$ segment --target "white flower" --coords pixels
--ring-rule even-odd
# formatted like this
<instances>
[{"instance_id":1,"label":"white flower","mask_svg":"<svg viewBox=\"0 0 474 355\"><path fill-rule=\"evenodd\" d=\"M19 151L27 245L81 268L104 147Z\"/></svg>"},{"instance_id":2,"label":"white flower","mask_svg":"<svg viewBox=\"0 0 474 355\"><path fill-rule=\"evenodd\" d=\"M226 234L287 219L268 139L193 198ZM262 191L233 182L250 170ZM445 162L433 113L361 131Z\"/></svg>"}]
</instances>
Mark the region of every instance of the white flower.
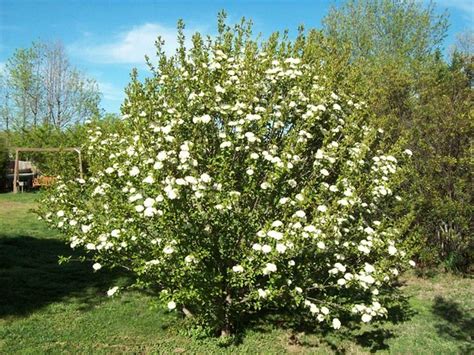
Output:
<instances>
[{"instance_id":1,"label":"white flower","mask_svg":"<svg viewBox=\"0 0 474 355\"><path fill-rule=\"evenodd\" d=\"M326 169L321 169L320 171L321 175L326 176L330 175L329 174L329 171Z\"/></svg>"},{"instance_id":2,"label":"white flower","mask_svg":"<svg viewBox=\"0 0 474 355\"><path fill-rule=\"evenodd\" d=\"M220 148L223 148L221 149L226 148L232 146L232 142L228 141L226 141L220 144Z\"/></svg>"},{"instance_id":3,"label":"white flower","mask_svg":"<svg viewBox=\"0 0 474 355\"><path fill-rule=\"evenodd\" d=\"M89 225L83 225L82 224L81 229L83 233L87 233L91 230L91 226Z\"/></svg>"},{"instance_id":4,"label":"white flower","mask_svg":"<svg viewBox=\"0 0 474 355\"><path fill-rule=\"evenodd\" d=\"M66 213L62 210L61 210L56 213L58 217L63 217L65 214Z\"/></svg>"},{"instance_id":5,"label":"white flower","mask_svg":"<svg viewBox=\"0 0 474 355\"><path fill-rule=\"evenodd\" d=\"M370 235L374 233L375 231L370 227L366 227L364 230L366 233Z\"/></svg>"},{"instance_id":6,"label":"white flower","mask_svg":"<svg viewBox=\"0 0 474 355\"><path fill-rule=\"evenodd\" d=\"M168 189L170 190L166 191L167 197L171 200L178 198L177 197L177 190L175 189Z\"/></svg>"},{"instance_id":7,"label":"white flower","mask_svg":"<svg viewBox=\"0 0 474 355\"><path fill-rule=\"evenodd\" d=\"M111 231L111 236L116 238L120 236L120 230L116 229L115 229Z\"/></svg>"},{"instance_id":8,"label":"white flower","mask_svg":"<svg viewBox=\"0 0 474 355\"><path fill-rule=\"evenodd\" d=\"M159 161L158 161L154 163L153 168L156 170L158 170L162 168L163 167L163 163Z\"/></svg>"},{"instance_id":9,"label":"white flower","mask_svg":"<svg viewBox=\"0 0 474 355\"><path fill-rule=\"evenodd\" d=\"M255 160L259 158L259 155L256 153L251 153L250 155L251 159Z\"/></svg>"},{"instance_id":10,"label":"white flower","mask_svg":"<svg viewBox=\"0 0 474 355\"><path fill-rule=\"evenodd\" d=\"M113 287L107 291L107 296L111 297L112 296L117 292L119 288L116 286L114 287Z\"/></svg>"},{"instance_id":11,"label":"white flower","mask_svg":"<svg viewBox=\"0 0 474 355\"><path fill-rule=\"evenodd\" d=\"M314 233L318 230L317 229L316 227L312 225L309 225L304 227L304 231L311 233Z\"/></svg>"},{"instance_id":12,"label":"white flower","mask_svg":"<svg viewBox=\"0 0 474 355\"><path fill-rule=\"evenodd\" d=\"M372 320L372 316L370 314L364 313L366 314L363 314L361 318L364 323L367 323L371 321Z\"/></svg>"},{"instance_id":13,"label":"white flower","mask_svg":"<svg viewBox=\"0 0 474 355\"><path fill-rule=\"evenodd\" d=\"M267 182L263 182L260 186L263 190L265 190L269 188L270 188L271 185Z\"/></svg>"},{"instance_id":14,"label":"white flower","mask_svg":"<svg viewBox=\"0 0 474 355\"><path fill-rule=\"evenodd\" d=\"M341 323L339 319L338 318L334 318L332 322L332 325L334 329L340 329L341 325Z\"/></svg>"},{"instance_id":15,"label":"white flower","mask_svg":"<svg viewBox=\"0 0 474 355\"><path fill-rule=\"evenodd\" d=\"M328 308L324 306L322 307L321 308L321 313L325 314L323 315L328 315L330 312Z\"/></svg>"},{"instance_id":16,"label":"white flower","mask_svg":"<svg viewBox=\"0 0 474 355\"><path fill-rule=\"evenodd\" d=\"M258 251L262 250L262 246L260 244L256 243L254 245L253 243L252 249L256 251Z\"/></svg>"},{"instance_id":17,"label":"white flower","mask_svg":"<svg viewBox=\"0 0 474 355\"><path fill-rule=\"evenodd\" d=\"M408 261L410 262L408 262L410 266L415 267L416 265L415 261L411 260Z\"/></svg>"},{"instance_id":18,"label":"white flower","mask_svg":"<svg viewBox=\"0 0 474 355\"><path fill-rule=\"evenodd\" d=\"M168 302L167 306L169 310L174 310L176 307L176 303L173 301L169 301L171 302Z\"/></svg>"},{"instance_id":19,"label":"white flower","mask_svg":"<svg viewBox=\"0 0 474 355\"><path fill-rule=\"evenodd\" d=\"M295 212L295 216L300 218L304 218L306 215L306 214L303 210L299 210Z\"/></svg>"},{"instance_id":20,"label":"white flower","mask_svg":"<svg viewBox=\"0 0 474 355\"><path fill-rule=\"evenodd\" d=\"M136 212L140 212L139 213L143 212L145 208L144 207L143 205L139 205L135 206L135 208Z\"/></svg>"},{"instance_id":21,"label":"white flower","mask_svg":"<svg viewBox=\"0 0 474 355\"><path fill-rule=\"evenodd\" d=\"M264 290L260 288L260 289L257 290L258 292L259 297L262 298L266 298L267 296L267 291Z\"/></svg>"},{"instance_id":22,"label":"white flower","mask_svg":"<svg viewBox=\"0 0 474 355\"><path fill-rule=\"evenodd\" d=\"M292 187L293 187L293 188L297 186L297 184L296 180L292 179L290 180L288 180L288 184Z\"/></svg>"},{"instance_id":23,"label":"white flower","mask_svg":"<svg viewBox=\"0 0 474 355\"><path fill-rule=\"evenodd\" d=\"M340 263L335 263L334 266L337 270L343 273L346 271L346 267Z\"/></svg>"},{"instance_id":24,"label":"white flower","mask_svg":"<svg viewBox=\"0 0 474 355\"><path fill-rule=\"evenodd\" d=\"M348 206L349 204L349 202L345 199L341 199L337 201L337 203L343 206Z\"/></svg>"},{"instance_id":25,"label":"white flower","mask_svg":"<svg viewBox=\"0 0 474 355\"><path fill-rule=\"evenodd\" d=\"M172 254L174 252L174 248L170 246L166 246L163 250L164 253L170 255L168 254Z\"/></svg>"},{"instance_id":26,"label":"white flower","mask_svg":"<svg viewBox=\"0 0 474 355\"><path fill-rule=\"evenodd\" d=\"M395 255L397 252L397 248L395 246L391 245L388 248L388 253L391 255Z\"/></svg>"},{"instance_id":27,"label":"white flower","mask_svg":"<svg viewBox=\"0 0 474 355\"><path fill-rule=\"evenodd\" d=\"M275 264L271 263L267 263L264 269L263 268L263 273L266 275L271 273L272 272L276 272L277 270L277 266Z\"/></svg>"},{"instance_id":28,"label":"white flower","mask_svg":"<svg viewBox=\"0 0 474 355\"><path fill-rule=\"evenodd\" d=\"M289 198L284 197L279 200L279 204L286 204L289 200Z\"/></svg>"},{"instance_id":29,"label":"white flower","mask_svg":"<svg viewBox=\"0 0 474 355\"><path fill-rule=\"evenodd\" d=\"M201 122L206 123L210 122L211 120L211 116L206 114L207 115L203 115L201 118Z\"/></svg>"},{"instance_id":30,"label":"white flower","mask_svg":"<svg viewBox=\"0 0 474 355\"><path fill-rule=\"evenodd\" d=\"M211 117L208 115L204 115L199 117L194 117L193 119L193 123L209 123L211 121Z\"/></svg>"},{"instance_id":31,"label":"white flower","mask_svg":"<svg viewBox=\"0 0 474 355\"><path fill-rule=\"evenodd\" d=\"M271 226L274 227L281 227L283 224L283 222L279 220L275 220L277 221L272 222Z\"/></svg>"},{"instance_id":32,"label":"white flower","mask_svg":"<svg viewBox=\"0 0 474 355\"><path fill-rule=\"evenodd\" d=\"M315 304L310 304L310 312L313 314L319 313L320 310L319 309Z\"/></svg>"},{"instance_id":33,"label":"white flower","mask_svg":"<svg viewBox=\"0 0 474 355\"><path fill-rule=\"evenodd\" d=\"M143 181L143 183L153 184L154 182L154 178L151 176L147 176Z\"/></svg>"},{"instance_id":34,"label":"white flower","mask_svg":"<svg viewBox=\"0 0 474 355\"><path fill-rule=\"evenodd\" d=\"M148 208L149 207L153 207L154 203L155 205L155 200L151 198L147 198L144 202L144 206Z\"/></svg>"},{"instance_id":35,"label":"white flower","mask_svg":"<svg viewBox=\"0 0 474 355\"><path fill-rule=\"evenodd\" d=\"M254 174L254 170L249 168L249 169L246 170L246 174L250 176L252 176Z\"/></svg>"},{"instance_id":36,"label":"white flower","mask_svg":"<svg viewBox=\"0 0 474 355\"><path fill-rule=\"evenodd\" d=\"M271 252L272 249L271 246L267 245L264 245L261 250L262 250L262 252L266 254Z\"/></svg>"},{"instance_id":37,"label":"white flower","mask_svg":"<svg viewBox=\"0 0 474 355\"><path fill-rule=\"evenodd\" d=\"M200 176L201 181L205 183L209 183L211 181L211 177L207 174L205 173Z\"/></svg>"},{"instance_id":38,"label":"white flower","mask_svg":"<svg viewBox=\"0 0 474 355\"><path fill-rule=\"evenodd\" d=\"M295 265L295 261L293 260L289 260L288 263L289 266L294 266Z\"/></svg>"},{"instance_id":39,"label":"white flower","mask_svg":"<svg viewBox=\"0 0 474 355\"><path fill-rule=\"evenodd\" d=\"M244 271L243 267L240 265L235 265L237 266L233 266L232 270L237 273L240 273Z\"/></svg>"},{"instance_id":40,"label":"white flower","mask_svg":"<svg viewBox=\"0 0 474 355\"><path fill-rule=\"evenodd\" d=\"M341 286L345 285L347 281L345 279L341 278L342 279L338 279L337 284Z\"/></svg>"},{"instance_id":41,"label":"white flower","mask_svg":"<svg viewBox=\"0 0 474 355\"><path fill-rule=\"evenodd\" d=\"M278 243L277 242L276 249L279 253L285 253L285 252L287 248L284 244Z\"/></svg>"},{"instance_id":42,"label":"white flower","mask_svg":"<svg viewBox=\"0 0 474 355\"><path fill-rule=\"evenodd\" d=\"M325 243L321 241L320 240L317 244L317 246L318 248L323 250L324 249L326 248Z\"/></svg>"},{"instance_id":43,"label":"white flower","mask_svg":"<svg viewBox=\"0 0 474 355\"><path fill-rule=\"evenodd\" d=\"M359 276L359 279L363 282L368 284L372 284L375 283L375 279L370 275L361 275L363 276Z\"/></svg>"},{"instance_id":44,"label":"white flower","mask_svg":"<svg viewBox=\"0 0 474 355\"><path fill-rule=\"evenodd\" d=\"M95 271L97 271L101 269L102 267L103 266L99 263L94 263L93 266L92 266Z\"/></svg>"},{"instance_id":45,"label":"white flower","mask_svg":"<svg viewBox=\"0 0 474 355\"><path fill-rule=\"evenodd\" d=\"M191 176L186 176L184 179L186 182L192 185L194 185L198 183L198 181L195 177Z\"/></svg>"},{"instance_id":46,"label":"white flower","mask_svg":"<svg viewBox=\"0 0 474 355\"><path fill-rule=\"evenodd\" d=\"M114 168L113 167L109 167L104 171L108 174L110 174L114 172Z\"/></svg>"},{"instance_id":47,"label":"white flower","mask_svg":"<svg viewBox=\"0 0 474 355\"><path fill-rule=\"evenodd\" d=\"M256 135L252 132L246 132L244 135L250 143L252 143L256 141L258 139L254 136Z\"/></svg>"},{"instance_id":48,"label":"white flower","mask_svg":"<svg viewBox=\"0 0 474 355\"><path fill-rule=\"evenodd\" d=\"M131 196L130 196L128 200L131 202L134 202L143 198L143 196L139 193L136 194Z\"/></svg>"},{"instance_id":49,"label":"white flower","mask_svg":"<svg viewBox=\"0 0 474 355\"><path fill-rule=\"evenodd\" d=\"M189 151L185 150L181 150L179 154L179 157L181 161L186 161L190 156L190 155Z\"/></svg>"},{"instance_id":50,"label":"white flower","mask_svg":"<svg viewBox=\"0 0 474 355\"><path fill-rule=\"evenodd\" d=\"M295 291L300 294L303 292L302 288L300 287L295 287Z\"/></svg>"},{"instance_id":51,"label":"white flower","mask_svg":"<svg viewBox=\"0 0 474 355\"><path fill-rule=\"evenodd\" d=\"M187 255L185 258L185 262L188 264L194 261L195 259L196 258L192 255Z\"/></svg>"},{"instance_id":52,"label":"white flower","mask_svg":"<svg viewBox=\"0 0 474 355\"><path fill-rule=\"evenodd\" d=\"M156 209L152 207L149 207L144 210L144 216L146 217L150 217L154 216L154 215L157 211Z\"/></svg>"},{"instance_id":53,"label":"white flower","mask_svg":"<svg viewBox=\"0 0 474 355\"><path fill-rule=\"evenodd\" d=\"M271 230L267 233L268 236L275 239L276 240L281 240L283 237L283 233L277 231Z\"/></svg>"},{"instance_id":54,"label":"white flower","mask_svg":"<svg viewBox=\"0 0 474 355\"><path fill-rule=\"evenodd\" d=\"M317 207L317 210L324 213L325 212L327 211L327 207L325 205L321 205Z\"/></svg>"},{"instance_id":55,"label":"white flower","mask_svg":"<svg viewBox=\"0 0 474 355\"><path fill-rule=\"evenodd\" d=\"M336 104L333 105L333 109L336 110L341 110L341 106L340 105L336 103Z\"/></svg>"},{"instance_id":56,"label":"white flower","mask_svg":"<svg viewBox=\"0 0 474 355\"><path fill-rule=\"evenodd\" d=\"M330 191L333 192L337 192L338 190L337 186L333 185L332 184L329 188Z\"/></svg>"},{"instance_id":57,"label":"white flower","mask_svg":"<svg viewBox=\"0 0 474 355\"><path fill-rule=\"evenodd\" d=\"M132 167L132 168L129 173L129 175L133 177L133 176L137 176L138 175L140 171L138 167L136 166Z\"/></svg>"},{"instance_id":58,"label":"white flower","mask_svg":"<svg viewBox=\"0 0 474 355\"><path fill-rule=\"evenodd\" d=\"M176 178L176 184L182 186L186 185L188 184L186 180L182 178L178 178L177 180Z\"/></svg>"},{"instance_id":59,"label":"white flower","mask_svg":"<svg viewBox=\"0 0 474 355\"><path fill-rule=\"evenodd\" d=\"M369 263L365 263L364 269L366 273L371 273L375 272L375 268L370 264Z\"/></svg>"},{"instance_id":60,"label":"white flower","mask_svg":"<svg viewBox=\"0 0 474 355\"><path fill-rule=\"evenodd\" d=\"M411 156L413 155L412 151L409 149L405 149L404 152L406 155Z\"/></svg>"},{"instance_id":61,"label":"white flower","mask_svg":"<svg viewBox=\"0 0 474 355\"><path fill-rule=\"evenodd\" d=\"M221 85L216 85L215 88L216 93L225 93L225 89L220 86Z\"/></svg>"}]
</instances>

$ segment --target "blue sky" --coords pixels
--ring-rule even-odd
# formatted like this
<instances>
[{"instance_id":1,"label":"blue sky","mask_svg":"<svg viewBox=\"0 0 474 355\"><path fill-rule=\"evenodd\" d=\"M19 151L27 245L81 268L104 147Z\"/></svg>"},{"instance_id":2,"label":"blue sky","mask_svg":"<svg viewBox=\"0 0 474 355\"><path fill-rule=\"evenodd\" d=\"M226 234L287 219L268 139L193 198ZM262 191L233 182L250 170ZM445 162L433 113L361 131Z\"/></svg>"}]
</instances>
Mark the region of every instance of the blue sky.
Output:
<instances>
[{"instance_id":1,"label":"blue sky","mask_svg":"<svg viewBox=\"0 0 474 355\"><path fill-rule=\"evenodd\" d=\"M308 27L320 27L322 18L326 15L330 6L342 2L338 0L299 0L219 1L203 0L189 1L113 0L55 0L0 0L0 69L16 48L30 46L33 40L61 40L68 52L71 63L90 77L96 79L103 94L102 107L109 112L119 112L119 108L124 96L123 90L129 80L129 74L132 67L144 68L144 53L153 54L153 41L159 33L168 41L167 50L171 52L173 48L176 21L180 18L184 19L189 32L198 31L211 34L215 31L216 15L220 9L226 9L231 23L237 21L243 16L253 19L255 32L267 35L274 31L288 29L294 33L300 23ZM455 40L456 34L474 28L474 0L437 0L439 10L447 9L450 14L450 27L445 47L448 48Z\"/></svg>"}]
</instances>

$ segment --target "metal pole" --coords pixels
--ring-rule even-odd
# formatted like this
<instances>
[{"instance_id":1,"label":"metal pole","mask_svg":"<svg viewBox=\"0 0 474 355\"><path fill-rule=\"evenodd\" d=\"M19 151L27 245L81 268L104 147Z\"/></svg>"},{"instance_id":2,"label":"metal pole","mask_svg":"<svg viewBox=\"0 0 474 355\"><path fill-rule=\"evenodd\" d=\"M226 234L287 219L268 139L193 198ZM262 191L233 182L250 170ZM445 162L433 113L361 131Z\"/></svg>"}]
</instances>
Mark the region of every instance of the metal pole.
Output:
<instances>
[{"instance_id":1,"label":"metal pole","mask_svg":"<svg viewBox=\"0 0 474 355\"><path fill-rule=\"evenodd\" d=\"M15 162L14 169L13 188L13 193L17 193L17 183L19 172L19 149L16 149Z\"/></svg>"}]
</instances>

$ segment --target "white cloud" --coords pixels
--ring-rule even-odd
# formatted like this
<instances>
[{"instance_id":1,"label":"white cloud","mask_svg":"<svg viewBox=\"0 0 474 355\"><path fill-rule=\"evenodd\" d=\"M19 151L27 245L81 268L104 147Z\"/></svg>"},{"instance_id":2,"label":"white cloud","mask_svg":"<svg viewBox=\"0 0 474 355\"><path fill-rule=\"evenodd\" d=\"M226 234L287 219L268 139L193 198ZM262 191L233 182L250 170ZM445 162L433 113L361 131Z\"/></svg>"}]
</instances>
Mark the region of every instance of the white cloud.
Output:
<instances>
[{"instance_id":1,"label":"white cloud","mask_svg":"<svg viewBox=\"0 0 474 355\"><path fill-rule=\"evenodd\" d=\"M173 54L177 46L176 39L177 32L176 28L167 27L156 23L147 23L131 28L130 30L118 34L112 42L94 45L86 44L84 40L80 43L76 43L70 46L69 50L75 55L82 57L90 62L103 63L145 64L144 56L146 54L152 57L156 51L154 44L159 34L165 42L164 50L168 54ZM189 42L191 35L194 31L186 30L185 33ZM87 42L90 42L90 36L87 36Z\"/></svg>"},{"instance_id":2,"label":"white cloud","mask_svg":"<svg viewBox=\"0 0 474 355\"><path fill-rule=\"evenodd\" d=\"M104 99L110 101L119 102L123 101L123 100L125 96L124 89L118 87L113 84L108 82L98 81L97 83L99 87L99 90L102 94Z\"/></svg>"}]
</instances>

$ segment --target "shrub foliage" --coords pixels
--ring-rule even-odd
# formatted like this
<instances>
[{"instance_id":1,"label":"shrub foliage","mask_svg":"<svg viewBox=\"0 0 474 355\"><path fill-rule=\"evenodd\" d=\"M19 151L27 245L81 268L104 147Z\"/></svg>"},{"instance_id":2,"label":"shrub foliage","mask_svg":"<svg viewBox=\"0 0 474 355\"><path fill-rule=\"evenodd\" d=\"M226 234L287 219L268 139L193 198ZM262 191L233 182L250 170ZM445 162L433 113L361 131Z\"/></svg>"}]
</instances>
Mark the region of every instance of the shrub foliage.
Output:
<instances>
[{"instance_id":1,"label":"shrub foliage","mask_svg":"<svg viewBox=\"0 0 474 355\"><path fill-rule=\"evenodd\" d=\"M412 154L408 151L381 152L377 146L383 132L371 128L369 108L338 86L332 63L327 61L327 44L319 33L301 31L294 42L274 34L266 41L252 40L250 26L244 22L230 29L220 15L217 36L211 40L195 33L190 50L185 49L184 26L179 23L178 50L174 56L165 56L161 40L157 41L158 65L150 65L153 76L141 83L134 74L123 107L123 126L120 132L106 133L97 126L90 125L88 148L89 176L84 180L65 180L57 185L45 202L44 218L68 236L72 247L84 247L95 261L94 268L123 267L133 272L139 285L159 289L160 301L170 309L180 309L200 322L223 334L230 333L240 316L268 307L290 309L336 329L344 322L369 322L387 315L386 306L393 296L393 285L399 272L411 262L398 241L401 231L386 210L399 201L396 191L405 171L398 164ZM107 294L112 295L120 290L113 288Z\"/></svg>"}]
</instances>

